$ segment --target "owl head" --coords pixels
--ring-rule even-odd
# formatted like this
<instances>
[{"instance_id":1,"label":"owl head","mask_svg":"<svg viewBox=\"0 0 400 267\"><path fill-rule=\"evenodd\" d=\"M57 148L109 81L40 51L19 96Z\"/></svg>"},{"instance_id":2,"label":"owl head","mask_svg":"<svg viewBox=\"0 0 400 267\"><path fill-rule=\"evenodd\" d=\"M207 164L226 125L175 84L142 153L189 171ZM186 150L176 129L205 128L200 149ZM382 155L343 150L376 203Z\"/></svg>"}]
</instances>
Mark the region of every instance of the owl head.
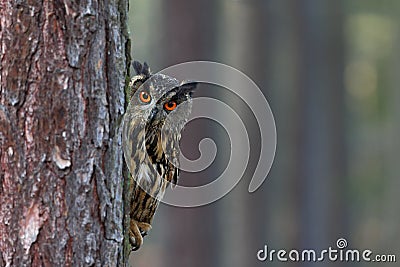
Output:
<instances>
[{"instance_id":1,"label":"owl head","mask_svg":"<svg viewBox=\"0 0 400 267\"><path fill-rule=\"evenodd\" d=\"M149 67L146 63L142 64L135 60L133 64L136 75L132 77L129 86L131 90L130 103L127 112L130 121L134 124L130 127L132 130L130 138L137 140L143 139L145 134L145 144L148 152L153 162L160 158L161 151L171 156L170 160L177 164L179 140L181 135L180 133L188 119L192 108L192 93L198 83L194 82L181 82L176 79L163 74L151 74Z\"/></svg>"},{"instance_id":2,"label":"owl head","mask_svg":"<svg viewBox=\"0 0 400 267\"><path fill-rule=\"evenodd\" d=\"M133 61L133 67L136 72L129 84L131 90L130 103L132 113L135 114L135 119L141 119L145 121L148 127L154 127L164 123L167 117L174 113L173 117L176 124L184 123L188 117L191 109L192 92L196 88L197 82L180 82L176 79L163 74L158 74L152 75L149 67L146 62L142 65L139 61ZM186 106L183 108L179 109L179 112L173 113L183 104Z\"/></svg>"}]
</instances>

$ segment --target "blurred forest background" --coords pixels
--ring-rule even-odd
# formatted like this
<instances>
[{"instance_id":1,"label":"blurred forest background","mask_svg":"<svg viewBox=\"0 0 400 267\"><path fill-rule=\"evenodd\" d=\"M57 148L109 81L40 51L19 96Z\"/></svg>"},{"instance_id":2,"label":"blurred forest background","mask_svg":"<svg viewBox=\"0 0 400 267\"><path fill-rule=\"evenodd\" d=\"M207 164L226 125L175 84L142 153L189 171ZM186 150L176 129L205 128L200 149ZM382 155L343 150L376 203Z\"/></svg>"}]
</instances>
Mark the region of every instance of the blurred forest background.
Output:
<instances>
[{"instance_id":1,"label":"blurred forest background","mask_svg":"<svg viewBox=\"0 0 400 267\"><path fill-rule=\"evenodd\" d=\"M400 255L400 161L400 1L392 0L303 1L287 0L131 0L129 16L134 58L149 63L154 72L177 63L195 60L210 60L230 65L244 72L259 85L269 102L276 120L278 141L275 161L268 178L259 190L250 195L247 189L255 165L248 168L245 176L234 190L222 199L204 207L188 209L161 205L155 217L153 229L140 250L131 254L132 266L139 267L272 266L362 266L366 264L299 263L259 262L255 254L266 245L271 249L325 249L336 244L338 238L347 238L350 248L369 249L376 253ZM185 132L183 143L193 147L196 153L199 135L211 135L216 142L220 153L212 169L217 174L224 162L223 154L226 139L217 126L203 127L192 123ZM211 177L210 171L206 174L182 175L181 182L188 183ZM258 159L257 140L259 133L254 127L251 157L252 163ZM217 91L201 85L198 93ZM395 266L397 265L372 263L367 266ZM251 120L244 106L243 115Z\"/></svg>"}]
</instances>

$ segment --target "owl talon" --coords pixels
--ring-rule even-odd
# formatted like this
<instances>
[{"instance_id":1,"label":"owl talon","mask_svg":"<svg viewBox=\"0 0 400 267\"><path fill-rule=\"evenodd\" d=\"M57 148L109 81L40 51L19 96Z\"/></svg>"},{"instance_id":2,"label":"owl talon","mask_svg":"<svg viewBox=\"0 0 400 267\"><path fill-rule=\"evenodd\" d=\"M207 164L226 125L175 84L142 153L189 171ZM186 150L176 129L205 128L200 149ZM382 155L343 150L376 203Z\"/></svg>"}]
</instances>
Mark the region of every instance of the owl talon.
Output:
<instances>
[{"instance_id":1,"label":"owl talon","mask_svg":"<svg viewBox=\"0 0 400 267\"><path fill-rule=\"evenodd\" d=\"M131 251L137 251L140 247L141 246L131 245ZM132 238L130 238L131 244L135 243L135 240Z\"/></svg>"},{"instance_id":2,"label":"owl talon","mask_svg":"<svg viewBox=\"0 0 400 267\"><path fill-rule=\"evenodd\" d=\"M141 246L143 242L143 240L140 234L139 236L138 236L133 233L130 230L130 241L132 249L132 251L134 251L138 250Z\"/></svg>"},{"instance_id":3,"label":"owl talon","mask_svg":"<svg viewBox=\"0 0 400 267\"><path fill-rule=\"evenodd\" d=\"M139 249L143 243L143 237L147 235L147 232L151 229L151 225L147 223L141 222L139 222L135 220L131 220L130 225L130 229L129 233L130 237L130 241L132 248L133 252Z\"/></svg>"}]
</instances>

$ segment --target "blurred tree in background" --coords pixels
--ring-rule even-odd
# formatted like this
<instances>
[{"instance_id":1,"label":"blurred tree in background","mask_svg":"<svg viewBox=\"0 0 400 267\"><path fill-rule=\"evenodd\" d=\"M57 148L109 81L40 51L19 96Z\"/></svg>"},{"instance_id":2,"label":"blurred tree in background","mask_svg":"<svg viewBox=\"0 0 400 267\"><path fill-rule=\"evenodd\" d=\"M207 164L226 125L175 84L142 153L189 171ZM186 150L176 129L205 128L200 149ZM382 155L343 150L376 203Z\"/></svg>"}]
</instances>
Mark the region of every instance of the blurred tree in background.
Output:
<instances>
[{"instance_id":1,"label":"blurred tree in background","mask_svg":"<svg viewBox=\"0 0 400 267\"><path fill-rule=\"evenodd\" d=\"M397 205L399 198L399 164L397 153L400 149L399 88L400 6L399 1L303 1L221 0L217 1L151 0L132 0L130 14L132 25L134 59L148 61L154 72L177 63L194 60L211 60L230 65L244 72L259 85L271 105L277 125L278 142L275 162L267 180L259 190L252 194L247 193L247 189L258 155L259 132L248 108L214 86L202 85L196 94L216 94L220 98L237 103L241 117L247 121L252 142L250 164L243 179L233 191L222 199L210 205L194 209L173 208L164 204L157 214L152 232L148 237L143 248L133 258L134 266L258 266L264 264L257 261L256 254L265 244L274 249L310 248L323 249L334 246L338 238L345 237L352 248L370 249L377 253L399 253L399 216ZM226 139L217 126L209 128L193 123L184 134L183 145L197 149L196 140L209 133L224 152ZM217 175L226 162L223 155L218 157L208 174L182 174L181 183L198 184ZM308 262L291 266L314 266ZM282 266L286 263L274 262L270 266Z\"/></svg>"}]
</instances>

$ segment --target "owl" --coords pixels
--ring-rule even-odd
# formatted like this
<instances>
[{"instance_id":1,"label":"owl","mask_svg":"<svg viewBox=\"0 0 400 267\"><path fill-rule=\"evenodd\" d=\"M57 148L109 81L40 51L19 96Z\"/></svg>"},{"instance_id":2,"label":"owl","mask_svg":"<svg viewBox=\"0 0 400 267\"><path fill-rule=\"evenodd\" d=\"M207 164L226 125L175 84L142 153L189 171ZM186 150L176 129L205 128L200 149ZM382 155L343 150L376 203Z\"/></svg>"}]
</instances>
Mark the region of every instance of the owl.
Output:
<instances>
[{"instance_id":1,"label":"owl","mask_svg":"<svg viewBox=\"0 0 400 267\"><path fill-rule=\"evenodd\" d=\"M131 92L130 101L124 120L123 137L126 141L124 148L125 159L130 171L131 186L129 190L131 194L130 207L130 227L129 231L130 241L133 250L139 249L143 242L143 238L151 228L153 217L168 185L177 185L179 173L178 163L179 155L179 143L181 136L181 131L188 120L192 105L192 93L196 86L196 82L180 82L176 79L162 74L151 74L148 64L134 61L133 67L136 72L129 84Z\"/></svg>"}]
</instances>

